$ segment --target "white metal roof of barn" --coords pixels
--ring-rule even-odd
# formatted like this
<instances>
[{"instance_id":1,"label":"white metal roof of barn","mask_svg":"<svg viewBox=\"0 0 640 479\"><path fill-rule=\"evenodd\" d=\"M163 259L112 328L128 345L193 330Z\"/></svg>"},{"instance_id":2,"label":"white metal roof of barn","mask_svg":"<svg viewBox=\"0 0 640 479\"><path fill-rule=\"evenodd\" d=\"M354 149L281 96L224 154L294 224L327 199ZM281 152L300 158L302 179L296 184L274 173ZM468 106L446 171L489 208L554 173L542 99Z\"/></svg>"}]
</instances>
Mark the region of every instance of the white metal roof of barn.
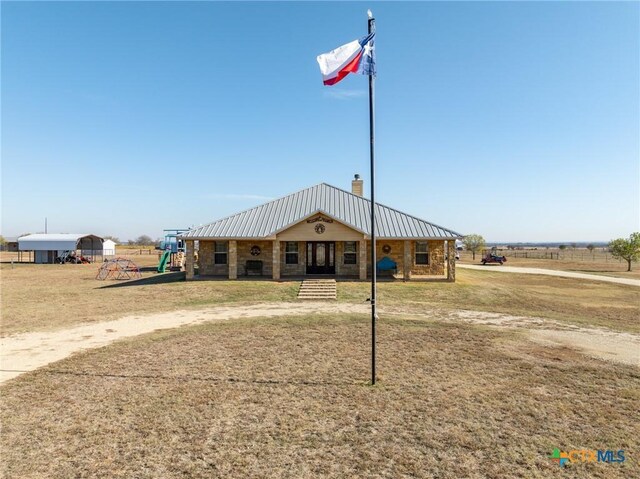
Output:
<instances>
[{"instance_id":1,"label":"white metal roof of barn","mask_svg":"<svg viewBox=\"0 0 640 479\"><path fill-rule=\"evenodd\" d=\"M29 251L66 250L76 249L79 242L86 238L92 240L96 240L102 245L103 239L97 235L89 234L56 234L39 233L28 235L18 238L19 250Z\"/></svg>"},{"instance_id":2,"label":"white metal roof of barn","mask_svg":"<svg viewBox=\"0 0 640 479\"><path fill-rule=\"evenodd\" d=\"M202 239L211 238L267 238L317 213L323 213L352 228L368 235L370 231L370 200L325 183L322 183L194 229L181 235L182 238ZM453 239L463 237L459 233L404 213L376 202L376 236L382 238L415 239L425 238L434 239Z\"/></svg>"}]
</instances>

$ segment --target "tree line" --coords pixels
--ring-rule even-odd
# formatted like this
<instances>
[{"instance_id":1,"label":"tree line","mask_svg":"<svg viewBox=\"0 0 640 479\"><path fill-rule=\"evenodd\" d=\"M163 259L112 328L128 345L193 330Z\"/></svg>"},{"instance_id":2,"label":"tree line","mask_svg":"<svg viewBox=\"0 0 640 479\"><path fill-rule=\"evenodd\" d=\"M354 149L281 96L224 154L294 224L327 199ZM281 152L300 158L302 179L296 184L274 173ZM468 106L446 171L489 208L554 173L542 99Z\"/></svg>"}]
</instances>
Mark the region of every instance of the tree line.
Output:
<instances>
[{"instance_id":1,"label":"tree line","mask_svg":"<svg viewBox=\"0 0 640 479\"><path fill-rule=\"evenodd\" d=\"M130 246L136 245L141 246L155 246L160 244L160 239L153 240L150 236L146 235L141 235L134 239L130 239L123 242L117 237L107 235L109 236L104 236L104 240L110 240L117 244L126 244Z\"/></svg>"}]
</instances>

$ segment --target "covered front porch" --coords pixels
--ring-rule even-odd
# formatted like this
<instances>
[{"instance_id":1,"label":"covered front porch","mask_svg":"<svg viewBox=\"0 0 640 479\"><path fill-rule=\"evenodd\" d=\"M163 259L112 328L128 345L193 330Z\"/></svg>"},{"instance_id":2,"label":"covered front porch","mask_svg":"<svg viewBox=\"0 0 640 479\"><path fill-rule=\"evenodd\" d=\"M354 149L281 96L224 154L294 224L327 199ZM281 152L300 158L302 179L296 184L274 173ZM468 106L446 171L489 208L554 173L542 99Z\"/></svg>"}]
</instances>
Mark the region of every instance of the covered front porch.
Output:
<instances>
[{"instance_id":1,"label":"covered front porch","mask_svg":"<svg viewBox=\"0 0 640 479\"><path fill-rule=\"evenodd\" d=\"M364 237L355 241L317 241L291 240L283 241L278 238L271 240L198 240L186 240L186 279L205 278L236 279L270 279L277 280L313 277L326 277L349 280L365 280L371 277L372 266L371 255L371 242ZM404 280L418 279L455 281L455 240L397 240L384 238L376 241L376 253L378 276L381 280Z\"/></svg>"}]
</instances>

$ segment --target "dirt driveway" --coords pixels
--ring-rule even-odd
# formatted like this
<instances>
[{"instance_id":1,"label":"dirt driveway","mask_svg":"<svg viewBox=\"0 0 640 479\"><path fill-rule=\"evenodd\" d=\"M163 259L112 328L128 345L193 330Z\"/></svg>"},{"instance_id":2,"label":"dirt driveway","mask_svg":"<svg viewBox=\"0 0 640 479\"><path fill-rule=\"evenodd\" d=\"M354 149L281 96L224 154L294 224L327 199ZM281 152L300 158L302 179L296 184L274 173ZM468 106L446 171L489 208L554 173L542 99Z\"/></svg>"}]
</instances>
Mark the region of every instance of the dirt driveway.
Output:
<instances>
[{"instance_id":1,"label":"dirt driveway","mask_svg":"<svg viewBox=\"0 0 640 479\"><path fill-rule=\"evenodd\" d=\"M24 373L65 358L81 350L102 347L117 340L151 332L156 330L167 329L213 321L220 321L238 318L263 317L271 317L287 315L299 315L317 312L339 313L346 312L367 312L367 305L354 305L338 303L310 303L269 303L238 307L220 307L203 310L176 311L147 315L134 315L115 320L88 324L61 330L27 333L0 338L0 383Z\"/></svg>"},{"instance_id":2,"label":"dirt driveway","mask_svg":"<svg viewBox=\"0 0 640 479\"><path fill-rule=\"evenodd\" d=\"M609 282L640 287L640 280L625 278L621 278L599 275L547 269L540 268L514 267L494 264L490 265L473 265L458 263L456 267L467 269L496 272L544 275L580 279Z\"/></svg>"},{"instance_id":3,"label":"dirt driveway","mask_svg":"<svg viewBox=\"0 0 640 479\"><path fill-rule=\"evenodd\" d=\"M237 307L220 307L194 311L177 311L159 314L130 316L116 320L84 325L57 331L27 333L0 338L0 383L53 362L58 361L83 350L105 346L117 340L151 332L156 330L173 328L206 322L257 317L274 317L287 315L366 313L370 312L369 306L365 304L315 302L263 304ZM381 321L387 315L398 315L446 321L465 322L503 328L517 328L526 330L530 339L538 342L575 348L591 356L640 367L640 335L622 333L601 329L568 326L545 319L475 311L459 310L455 311L437 310L404 311L397 308L380 308Z\"/></svg>"}]
</instances>

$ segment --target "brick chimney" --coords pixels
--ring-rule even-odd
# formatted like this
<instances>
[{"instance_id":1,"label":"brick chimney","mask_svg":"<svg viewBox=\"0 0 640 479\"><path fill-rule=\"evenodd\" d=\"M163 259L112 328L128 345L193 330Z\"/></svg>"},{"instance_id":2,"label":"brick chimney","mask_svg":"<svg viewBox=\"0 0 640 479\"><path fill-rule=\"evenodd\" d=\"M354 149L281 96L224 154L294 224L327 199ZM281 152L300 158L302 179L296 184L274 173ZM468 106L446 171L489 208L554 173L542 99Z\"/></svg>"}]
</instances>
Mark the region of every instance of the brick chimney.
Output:
<instances>
[{"instance_id":1,"label":"brick chimney","mask_svg":"<svg viewBox=\"0 0 640 479\"><path fill-rule=\"evenodd\" d=\"M361 197L363 196L363 180L360 179L360 175L355 173L354 178L352 181L352 193Z\"/></svg>"}]
</instances>

